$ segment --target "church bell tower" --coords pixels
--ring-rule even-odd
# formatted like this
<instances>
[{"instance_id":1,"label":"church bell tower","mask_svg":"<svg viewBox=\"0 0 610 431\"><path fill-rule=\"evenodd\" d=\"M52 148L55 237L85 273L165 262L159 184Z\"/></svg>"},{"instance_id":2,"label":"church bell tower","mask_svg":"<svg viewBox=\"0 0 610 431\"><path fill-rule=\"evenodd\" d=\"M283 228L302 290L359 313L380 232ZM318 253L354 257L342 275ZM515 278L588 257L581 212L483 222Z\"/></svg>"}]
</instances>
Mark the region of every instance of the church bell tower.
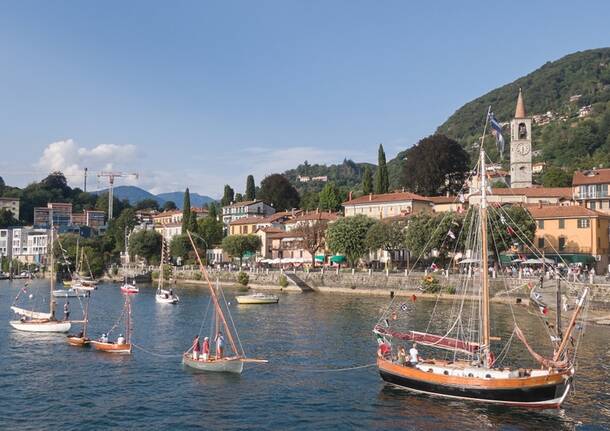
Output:
<instances>
[{"instance_id":1,"label":"church bell tower","mask_svg":"<svg viewBox=\"0 0 610 431\"><path fill-rule=\"evenodd\" d=\"M531 130L532 122L531 118L527 117L522 93L520 88L519 91L514 119L511 122L510 166L511 184L511 188L532 187L532 147Z\"/></svg>"}]
</instances>

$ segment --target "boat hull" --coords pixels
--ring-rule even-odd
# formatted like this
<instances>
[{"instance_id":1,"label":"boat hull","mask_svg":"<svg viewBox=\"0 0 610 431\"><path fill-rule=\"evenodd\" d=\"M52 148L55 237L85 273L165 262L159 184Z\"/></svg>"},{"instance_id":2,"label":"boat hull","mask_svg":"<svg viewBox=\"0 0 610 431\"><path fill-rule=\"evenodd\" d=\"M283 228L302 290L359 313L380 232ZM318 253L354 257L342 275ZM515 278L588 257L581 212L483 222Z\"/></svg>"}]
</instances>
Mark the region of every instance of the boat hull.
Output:
<instances>
[{"instance_id":1,"label":"boat hull","mask_svg":"<svg viewBox=\"0 0 610 431\"><path fill-rule=\"evenodd\" d=\"M87 297L89 293L85 292L82 292L72 288L70 289L54 290L52 294L53 294L53 297L59 297L63 298L70 297Z\"/></svg>"},{"instance_id":2,"label":"boat hull","mask_svg":"<svg viewBox=\"0 0 610 431\"><path fill-rule=\"evenodd\" d=\"M544 377L528 377L508 379L490 379L470 378L471 382L467 383L464 379L434 375L413 367L397 365L385 360L378 359L378 364L381 378L387 382L415 392L444 397L485 403L537 408L558 408L565 398L569 390L572 377L570 371L555 374Z\"/></svg>"},{"instance_id":3,"label":"boat hull","mask_svg":"<svg viewBox=\"0 0 610 431\"><path fill-rule=\"evenodd\" d=\"M89 347L90 343L90 339L86 337L81 337L67 335L67 343L72 346L79 347Z\"/></svg>"},{"instance_id":4,"label":"boat hull","mask_svg":"<svg viewBox=\"0 0 610 431\"><path fill-rule=\"evenodd\" d=\"M90 345L96 350L108 353L123 354L131 354L132 346L130 343L122 344L110 343L106 343L98 341L90 341Z\"/></svg>"},{"instance_id":5,"label":"boat hull","mask_svg":"<svg viewBox=\"0 0 610 431\"><path fill-rule=\"evenodd\" d=\"M221 372L242 374L243 369L243 361L238 358L226 358L218 360L211 360L205 361L193 359L191 354L183 354L183 364L191 368L199 371L214 372Z\"/></svg>"},{"instance_id":6,"label":"boat hull","mask_svg":"<svg viewBox=\"0 0 610 431\"><path fill-rule=\"evenodd\" d=\"M173 296L165 297L165 295L156 294L155 298L157 303L168 304L177 304L179 301L179 297L175 295Z\"/></svg>"},{"instance_id":7,"label":"boat hull","mask_svg":"<svg viewBox=\"0 0 610 431\"><path fill-rule=\"evenodd\" d=\"M23 322L19 320L9 322L12 327L18 330L26 332L51 333L64 333L69 331L71 327L71 323L69 322L56 321L38 322Z\"/></svg>"},{"instance_id":8,"label":"boat hull","mask_svg":"<svg viewBox=\"0 0 610 431\"><path fill-rule=\"evenodd\" d=\"M242 296L236 296L236 299L239 304L273 304L279 302L279 297L275 296L263 297L256 297L248 295L244 295Z\"/></svg>"},{"instance_id":9,"label":"boat hull","mask_svg":"<svg viewBox=\"0 0 610 431\"><path fill-rule=\"evenodd\" d=\"M127 287L123 286L122 285L121 290L124 293L131 294L135 294L139 293L139 288L135 287Z\"/></svg>"}]
</instances>

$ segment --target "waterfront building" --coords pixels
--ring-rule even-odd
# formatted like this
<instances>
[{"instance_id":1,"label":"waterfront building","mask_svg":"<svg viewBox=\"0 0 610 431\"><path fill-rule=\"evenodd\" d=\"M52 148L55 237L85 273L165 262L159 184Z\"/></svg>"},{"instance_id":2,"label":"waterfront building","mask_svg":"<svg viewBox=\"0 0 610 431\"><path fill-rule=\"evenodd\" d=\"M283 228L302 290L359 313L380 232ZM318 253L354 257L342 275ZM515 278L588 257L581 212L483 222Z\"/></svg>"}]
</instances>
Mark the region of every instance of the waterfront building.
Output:
<instances>
[{"instance_id":1,"label":"waterfront building","mask_svg":"<svg viewBox=\"0 0 610 431\"><path fill-rule=\"evenodd\" d=\"M594 169L575 172L573 176L572 187L574 199L581 205L592 210L596 210L610 214L610 197L609 193L610 185L610 168Z\"/></svg>"},{"instance_id":2,"label":"waterfront building","mask_svg":"<svg viewBox=\"0 0 610 431\"><path fill-rule=\"evenodd\" d=\"M54 226L58 227L72 225L72 203L60 203L55 202L51 203L48 203L46 207L34 207L34 226L45 227L49 227Z\"/></svg>"},{"instance_id":3,"label":"waterfront building","mask_svg":"<svg viewBox=\"0 0 610 431\"><path fill-rule=\"evenodd\" d=\"M576 204L572 198L572 188L568 187L557 187L553 188L543 187L526 187L522 188L492 188L491 193L487 195L488 202L504 204L539 204L537 203L568 206ZM474 193L469 196L469 205L477 205L480 200L480 193Z\"/></svg>"},{"instance_id":4,"label":"waterfront building","mask_svg":"<svg viewBox=\"0 0 610 431\"><path fill-rule=\"evenodd\" d=\"M340 214L329 211L321 211L317 209L314 211L307 211L287 220L283 223L286 231L291 231L303 224L307 224L311 225L319 221L325 221L331 223L339 219L341 216Z\"/></svg>"},{"instance_id":5,"label":"waterfront building","mask_svg":"<svg viewBox=\"0 0 610 431\"><path fill-rule=\"evenodd\" d=\"M426 211L432 211L432 202L429 198L408 192L392 192L394 193L376 194L371 194L352 199L350 193L350 199L342 204L344 208L344 213L346 217L362 214L373 218L380 219L396 216L403 214L414 214Z\"/></svg>"},{"instance_id":6,"label":"waterfront building","mask_svg":"<svg viewBox=\"0 0 610 431\"><path fill-rule=\"evenodd\" d=\"M434 213L448 212L452 212L465 213L468 207L468 202L456 196L431 196L427 197L432 203L433 207L432 208Z\"/></svg>"},{"instance_id":7,"label":"waterfront building","mask_svg":"<svg viewBox=\"0 0 610 431\"><path fill-rule=\"evenodd\" d=\"M154 227L154 230L158 232L169 242L176 236L182 233L183 210L171 210L151 215ZM208 210L204 208L192 207L191 212L196 214L197 219L207 216Z\"/></svg>"},{"instance_id":8,"label":"waterfront building","mask_svg":"<svg viewBox=\"0 0 610 431\"><path fill-rule=\"evenodd\" d=\"M273 207L261 200L252 200L250 201L245 201L234 203L230 205L222 207L222 219L225 226L229 226L232 221L248 217L265 217L273 214L277 211Z\"/></svg>"},{"instance_id":9,"label":"waterfront building","mask_svg":"<svg viewBox=\"0 0 610 431\"><path fill-rule=\"evenodd\" d=\"M0 197L0 210L3 209L11 211L12 214L15 219L19 220L20 210L20 198L4 197Z\"/></svg>"},{"instance_id":10,"label":"waterfront building","mask_svg":"<svg viewBox=\"0 0 610 431\"><path fill-rule=\"evenodd\" d=\"M574 205L570 206L537 204L526 207L536 222L537 226L535 242L535 246L546 253L549 258L556 254L569 263L579 263L586 264L590 267L594 266L598 274L604 273L607 269L609 258L609 239L610 215L597 211L591 210L582 206Z\"/></svg>"},{"instance_id":11,"label":"waterfront building","mask_svg":"<svg viewBox=\"0 0 610 431\"><path fill-rule=\"evenodd\" d=\"M16 227L14 228L0 229L0 256L10 259L17 259L25 263L45 263L46 259L49 231L46 229L40 229L29 227Z\"/></svg>"}]
</instances>

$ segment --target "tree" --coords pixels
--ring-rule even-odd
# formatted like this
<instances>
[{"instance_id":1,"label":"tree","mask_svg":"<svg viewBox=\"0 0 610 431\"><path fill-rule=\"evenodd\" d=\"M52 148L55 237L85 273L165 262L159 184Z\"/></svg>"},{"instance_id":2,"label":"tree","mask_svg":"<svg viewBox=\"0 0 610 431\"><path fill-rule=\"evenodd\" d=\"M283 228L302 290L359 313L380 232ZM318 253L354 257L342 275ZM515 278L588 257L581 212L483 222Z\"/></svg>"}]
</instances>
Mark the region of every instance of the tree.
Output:
<instances>
[{"instance_id":1,"label":"tree","mask_svg":"<svg viewBox=\"0 0 610 431\"><path fill-rule=\"evenodd\" d=\"M549 166L544 172L542 176L542 182L544 187L567 187L571 186L572 182L572 176L562 168L554 166Z\"/></svg>"},{"instance_id":2,"label":"tree","mask_svg":"<svg viewBox=\"0 0 610 431\"><path fill-rule=\"evenodd\" d=\"M0 209L0 228L5 228L13 226L21 226L21 224L18 220L14 218L12 211L11 211L7 209Z\"/></svg>"},{"instance_id":3,"label":"tree","mask_svg":"<svg viewBox=\"0 0 610 431\"><path fill-rule=\"evenodd\" d=\"M112 252L117 253L125 249L125 234L132 231L137 222L134 208L128 208L121 212L121 214L116 218L110 221L108 225L108 229L105 236L105 240L109 241L109 247Z\"/></svg>"},{"instance_id":4,"label":"tree","mask_svg":"<svg viewBox=\"0 0 610 431\"><path fill-rule=\"evenodd\" d=\"M224 188L224 192L223 197L221 200L221 206L226 206L231 205L234 201L234 191L229 185L225 185Z\"/></svg>"},{"instance_id":5,"label":"tree","mask_svg":"<svg viewBox=\"0 0 610 431\"><path fill-rule=\"evenodd\" d=\"M240 267L241 269L243 256L246 252L253 253L261 249L261 240L259 236L250 234L251 235L229 235L222 240L222 249L233 258L238 258L240 262Z\"/></svg>"},{"instance_id":6,"label":"tree","mask_svg":"<svg viewBox=\"0 0 610 431\"><path fill-rule=\"evenodd\" d=\"M401 250L406 248L405 242L406 237L405 233L406 229L406 222L402 221L392 221L380 220L373 224L367 233L366 239L366 243L370 251L384 250L390 253L390 260L391 258L391 252Z\"/></svg>"},{"instance_id":7,"label":"tree","mask_svg":"<svg viewBox=\"0 0 610 431\"><path fill-rule=\"evenodd\" d=\"M244 201L244 196L240 193L236 193L235 196L235 202L240 202Z\"/></svg>"},{"instance_id":8,"label":"tree","mask_svg":"<svg viewBox=\"0 0 610 431\"><path fill-rule=\"evenodd\" d=\"M319 208L325 210L338 211L341 207L342 200L341 200L339 191L333 182L327 183L319 194Z\"/></svg>"},{"instance_id":9,"label":"tree","mask_svg":"<svg viewBox=\"0 0 610 431\"><path fill-rule=\"evenodd\" d=\"M312 261L312 268L315 268L315 253L324 246L326 231L328 227L328 222L325 220L319 220L312 223L300 223L293 231L295 235L301 238L302 247L308 251L311 255Z\"/></svg>"},{"instance_id":10,"label":"tree","mask_svg":"<svg viewBox=\"0 0 610 431\"><path fill-rule=\"evenodd\" d=\"M386 162L386 158L382 143L381 145L380 143L378 151L378 166L377 170L375 174L375 193L378 194L387 193L389 189L389 179L387 167Z\"/></svg>"},{"instance_id":11,"label":"tree","mask_svg":"<svg viewBox=\"0 0 610 431\"><path fill-rule=\"evenodd\" d=\"M144 230L133 233L129 238L129 252L130 256L136 255L145 259L150 264L158 264L160 261L162 237L159 233L152 230Z\"/></svg>"},{"instance_id":12,"label":"tree","mask_svg":"<svg viewBox=\"0 0 610 431\"><path fill-rule=\"evenodd\" d=\"M246 182L246 184L245 199L251 201L251 200L255 200L256 196L256 192L254 179L253 175L248 175Z\"/></svg>"},{"instance_id":13,"label":"tree","mask_svg":"<svg viewBox=\"0 0 610 431\"><path fill-rule=\"evenodd\" d=\"M170 243L170 253L172 257L177 259L180 258L183 263L186 263L192 250L192 245L187 234L181 234L173 237ZM196 240L195 236L193 239Z\"/></svg>"},{"instance_id":14,"label":"tree","mask_svg":"<svg viewBox=\"0 0 610 431\"><path fill-rule=\"evenodd\" d=\"M163 211L167 211L176 210L177 208L177 207L174 201L166 201L163 206Z\"/></svg>"},{"instance_id":15,"label":"tree","mask_svg":"<svg viewBox=\"0 0 610 431\"><path fill-rule=\"evenodd\" d=\"M366 166L363 175L362 187L363 191L364 194L367 195L373 192L373 180L371 170L369 166Z\"/></svg>"},{"instance_id":16,"label":"tree","mask_svg":"<svg viewBox=\"0 0 610 431\"><path fill-rule=\"evenodd\" d=\"M55 189L56 190L61 190L64 196L68 194L71 190L68 185L67 180L63 173L59 171L55 171L51 173L45 178L40 182L46 189L51 190Z\"/></svg>"},{"instance_id":17,"label":"tree","mask_svg":"<svg viewBox=\"0 0 610 431\"><path fill-rule=\"evenodd\" d=\"M210 203L208 206L208 217L214 219L215 221L218 217L218 208L216 203Z\"/></svg>"},{"instance_id":18,"label":"tree","mask_svg":"<svg viewBox=\"0 0 610 431\"><path fill-rule=\"evenodd\" d=\"M298 207L300 199L298 192L290 183L287 178L280 174L273 174L264 178L261 182L260 190L258 194L259 198L273 205L277 211L288 210Z\"/></svg>"},{"instance_id":19,"label":"tree","mask_svg":"<svg viewBox=\"0 0 610 431\"><path fill-rule=\"evenodd\" d=\"M314 210L319 207L319 193L312 191L306 191L301 195L300 206L299 204L300 209L305 210Z\"/></svg>"},{"instance_id":20,"label":"tree","mask_svg":"<svg viewBox=\"0 0 610 431\"><path fill-rule=\"evenodd\" d=\"M140 201L136 204L134 208L137 210L147 210L145 209L154 210L159 210L159 206L158 202L154 199L153 199L147 198L149 199L144 199Z\"/></svg>"},{"instance_id":21,"label":"tree","mask_svg":"<svg viewBox=\"0 0 610 431\"><path fill-rule=\"evenodd\" d=\"M191 211L190 213L189 220L188 230L196 233L198 228L197 217L197 215L195 211Z\"/></svg>"},{"instance_id":22,"label":"tree","mask_svg":"<svg viewBox=\"0 0 610 431\"><path fill-rule=\"evenodd\" d=\"M189 228L190 224L191 211L190 198L190 193L188 187L185 189L182 211L182 234L185 234Z\"/></svg>"},{"instance_id":23,"label":"tree","mask_svg":"<svg viewBox=\"0 0 610 431\"><path fill-rule=\"evenodd\" d=\"M326 239L328 245L332 252L342 254L346 257L352 268L357 264L359 259L367 253L368 249L366 242L366 236L370 228L375 222L375 220L360 214L355 216L343 218L338 220L328 227Z\"/></svg>"},{"instance_id":24,"label":"tree","mask_svg":"<svg viewBox=\"0 0 610 431\"><path fill-rule=\"evenodd\" d=\"M428 196L449 193L457 193L462 187L469 168L469 156L457 142L443 135L433 135L421 140L406 153L406 160L403 165L403 182L406 188L416 193Z\"/></svg>"},{"instance_id":25,"label":"tree","mask_svg":"<svg viewBox=\"0 0 610 431\"><path fill-rule=\"evenodd\" d=\"M434 250L436 250L439 262L445 261L449 252L455 250L457 247L456 241L463 241L465 234L459 235L464 217L456 213L442 213L436 214L424 213L420 213L410 218L406 232L405 239L405 244L409 251L416 259L420 259L428 255ZM455 236L455 240L449 233L450 231Z\"/></svg>"},{"instance_id":26,"label":"tree","mask_svg":"<svg viewBox=\"0 0 610 431\"><path fill-rule=\"evenodd\" d=\"M0 196L2 196L4 192L6 185L2 177L0 175Z\"/></svg>"},{"instance_id":27,"label":"tree","mask_svg":"<svg viewBox=\"0 0 610 431\"><path fill-rule=\"evenodd\" d=\"M198 235L202 237L205 242L205 248L207 249L212 247L222 241L223 233L223 225L222 221L216 219L216 217L211 217L209 214L208 216L198 220L197 223L197 231Z\"/></svg>"}]
</instances>

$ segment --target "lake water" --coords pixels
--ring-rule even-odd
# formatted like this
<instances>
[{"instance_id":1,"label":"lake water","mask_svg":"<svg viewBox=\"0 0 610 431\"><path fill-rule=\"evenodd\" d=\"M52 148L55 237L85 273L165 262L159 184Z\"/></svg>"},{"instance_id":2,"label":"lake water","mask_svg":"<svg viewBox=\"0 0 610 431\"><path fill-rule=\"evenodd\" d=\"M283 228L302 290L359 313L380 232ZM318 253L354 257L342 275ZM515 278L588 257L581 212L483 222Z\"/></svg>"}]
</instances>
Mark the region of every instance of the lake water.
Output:
<instances>
[{"instance_id":1,"label":"lake water","mask_svg":"<svg viewBox=\"0 0 610 431\"><path fill-rule=\"evenodd\" d=\"M0 281L0 429L37 430L126 430L255 429L395 429L418 430L567 430L572 429L593 430L610 429L610 329L589 326L579 353L579 365L575 389L561 410L538 412L492 407L420 396L385 385L374 367L345 371L322 371L374 363L376 345L371 330L387 300L383 298L312 294L282 294L278 305L252 306L237 305L233 299L237 291L227 290L226 295L243 344L248 356L270 359L267 365L249 364L242 375L192 373L182 367L180 357L199 330L210 297L202 287L176 286L182 301L176 306L156 304L153 288L144 288L133 297L134 343L158 355L135 349L133 355L120 357L68 346L63 335L38 335L16 331L7 322L14 317L9 308L23 281ZM100 285L92 300L90 334L97 336L111 327L121 310L123 298L118 285ZM493 334L507 335L512 329L509 307L495 305L491 311L500 318ZM47 281L34 281L29 288L34 295L32 301L45 300L48 294ZM517 310L519 322L529 333L536 332L537 319L522 310ZM425 319L433 304L418 300L412 319ZM77 299L71 299L73 313L77 314ZM519 345L515 350L525 358L526 354Z\"/></svg>"}]
</instances>

